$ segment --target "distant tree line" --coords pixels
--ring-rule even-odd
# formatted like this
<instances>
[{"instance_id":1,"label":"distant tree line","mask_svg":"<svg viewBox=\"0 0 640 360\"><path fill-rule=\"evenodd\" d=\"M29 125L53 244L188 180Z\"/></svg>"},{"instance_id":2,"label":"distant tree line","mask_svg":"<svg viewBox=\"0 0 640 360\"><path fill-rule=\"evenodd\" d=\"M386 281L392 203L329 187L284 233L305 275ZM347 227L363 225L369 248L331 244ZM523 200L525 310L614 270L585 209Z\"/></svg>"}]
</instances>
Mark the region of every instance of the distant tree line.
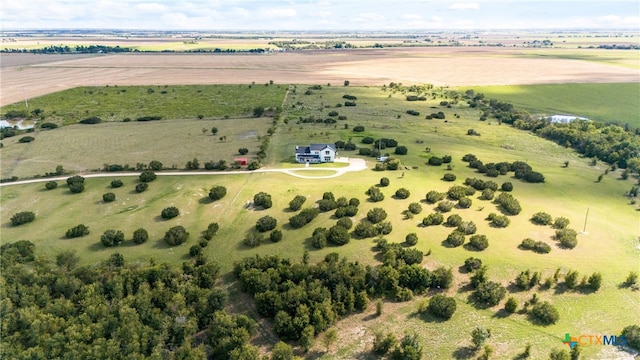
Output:
<instances>
[{"instance_id":1,"label":"distant tree line","mask_svg":"<svg viewBox=\"0 0 640 360\"><path fill-rule=\"evenodd\" d=\"M53 45L42 48L34 49L7 49L7 48L0 50L3 53L22 53L45 54L65 54L108 53L138 52L139 50L126 47L99 45L87 45L89 46L80 45L72 46Z\"/></svg>"}]
</instances>

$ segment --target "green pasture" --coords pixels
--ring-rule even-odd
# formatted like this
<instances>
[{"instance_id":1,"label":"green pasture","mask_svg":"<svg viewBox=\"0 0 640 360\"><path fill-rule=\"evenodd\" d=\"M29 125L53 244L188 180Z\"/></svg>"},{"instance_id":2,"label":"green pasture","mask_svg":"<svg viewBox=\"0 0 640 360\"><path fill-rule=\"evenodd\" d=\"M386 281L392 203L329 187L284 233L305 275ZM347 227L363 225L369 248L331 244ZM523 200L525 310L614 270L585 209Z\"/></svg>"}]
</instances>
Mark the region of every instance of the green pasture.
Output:
<instances>
[{"instance_id":1,"label":"green pasture","mask_svg":"<svg viewBox=\"0 0 640 360\"><path fill-rule=\"evenodd\" d=\"M310 243L314 228L334 226L333 212L323 213L301 229L294 230L286 224L295 213L286 208L297 194L308 198L302 208L315 205L325 192L360 200L359 213L352 219L356 225L373 207L385 208L394 231L385 238L400 244L408 233L415 232L419 238L416 248L431 253L422 264L432 270L441 265L454 269L455 286L446 292L457 299L458 310L450 321L441 322L415 315L420 295L410 302L385 302L383 316L376 317L373 303L365 312L343 319L336 325L340 341L335 352L319 358L370 358L371 339L375 330L393 331L400 338L405 330L417 330L428 358L460 358L470 344L470 332L476 325L491 328L495 358L514 358L531 342L533 358L547 358L550 348L566 346L560 341L564 334L616 334L640 317L640 308L635 291L619 287L631 270L638 270L638 211L624 195L637 180L621 180L619 171L610 171L600 183L595 181L606 165L590 166L590 160L555 144L506 125L478 121L479 112L464 105L439 106L445 92L434 90L436 98L425 102L406 102L404 93L376 88L326 87L304 96L307 86L299 85L287 97L281 122L271 140L266 164L273 168L292 161L294 145L351 140L360 148L362 136L393 138L409 149L408 155L398 156L402 163L401 171L374 172L375 158L366 158L369 169L328 179L302 179L281 173L257 173L198 176L159 176L147 191L139 194L133 191L138 177L122 177L125 186L112 190L109 185L112 178L87 178L85 193L71 194L62 180L56 190L46 191L43 183L0 187L0 211L2 242L26 239L35 242L37 254L51 258L61 250L76 250L84 265L107 259L113 252L121 252L128 262L165 261L178 266L188 258L188 247L195 245L210 222L219 222L220 230L204 250L207 257L220 263L224 273L230 271L234 262L246 256L274 254L300 261L305 250L309 250L311 262L321 261L330 251L365 264L378 264L373 239L352 239L348 245L317 250ZM521 270L541 271L545 280L559 268L563 275L571 268L586 276L598 271L604 276L601 290L591 294L538 289L508 293L522 304L536 292L541 299L551 301L560 311L560 322L548 327L532 325L523 314L502 315L503 304L487 309L477 309L467 302L470 292L466 288L469 276L458 271L467 257L479 257L489 268L489 278L507 286ZM422 202L428 190L446 191L451 185L462 184L467 176L501 182L513 182L513 196L519 200L524 210L505 229L492 228L485 219L492 212L500 213L493 202L480 200L476 192L471 208L452 210L466 221L474 221L479 233L489 237L490 246L481 252L442 246L451 229L444 226L424 227L418 225L436 206ZM522 160L546 176L544 184L529 184L513 178L511 174L490 179L476 172L459 159L470 152L486 163ZM570 219L570 227L582 232L588 210L586 233L578 235L578 246L570 251L557 246L551 227L531 224L530 217L539 210ZM254 230L255 221L266 214L275 217L284 235L282 241L248 248L241 241ZM192 138L185 137L173 147L175 153L186 153L185 148L211 143L212 159L222 158L217 138L200 132L199 120L192 120ZM18 160L21 152L5 153L14 146L34 147L38 142L56 143L42 136L46 134L70 134L81 125L75 125L37 134L35 143L6 145L2 152L2 166ZM169 248L162 240L165 230L176 225L184 225L191 234L186 244ZM98 238L106 229L124 230L127 240L123 246L114 249L102 247ZM103 135L132 132L134 122L84 126ZM331 109L348 118L331 125L296 123L300 117L312 116L327 118ZM390 178L390 185L381 189L386 199L377 203L368 202L365 191L384 176ZM553 248L549 254L538 254L516 247L526 237L548 243ZM260 121L265 130L271 123L264 119L245 119L247 125L236 119L214 121L234 125L219 133L243 134L250 121ZM261 211L249 206L254 194L261 191L271 194L274 207ZM49 155L38 159L51 171L70 154L50 148ZM35 211L35 222L12 228L9 218L18 211ZM91 234L77 239L63 239L65 230L80 223L89 226ZM145 130L163 140L170 125L189 121L177 120L156 123ZM426 165L429 156L452 155L451 169ZM136 246L130 241L133 231L141 226L149 231L150 241ZM207 199L208 190L215 185L227 186L227 195L216 203ZM401 213L413 202L421 202L423 211L410 220ZM179 207L180 217L162 221L160 211L167 206ZM358 96L357 107L336 107L344 94ZM392 198L399 187L410 189L411 197L403 200ZM588 358L600 356L601 347L585 347L583 354ZM88 154L99 167L108 157L97 151ZM426 113L444 111L446 120L425 120ZM117 201L103 204L102 193L115 192ZM238 301L233 307L241 311L252 311L252 305ZM441 177L448 171L457 175L456 182L444 182ZM151 157L168 165L169 152ZM468 128L474 128L481 136L466 136ZM357 152L340 151L340 156L357 156ZM316 175L334 172L319 166ZM365 126L365 132L352 132L355 125ZM242 142L237 140L229 151L234 153ZM407 110L420 111L420 117L406 114ZM324 347L319 343L314 349L324 354ZM296 173L311 176L312 169ZM127 150L135 145L127 143L120 146ZM184 154L186 160L196 155Z\"/></svg>"},{"instance_id":2,"label":"green pasture","mask_svg":"<svg viewBox=\"0 0 640 360\"><path fill-rule=\"evenodd\" d=\"M476 93L484 93L486 97L508 102L531 113L547 115L563 114L579 116L602 122L611 123L627 124L632 127L640 127L640 82L636 83L603 83L528 85L495 86L473 87Z\"/></svg>"},{"instance_id":3,"label":"green pasture","mask_svg":"<svg viewBox=\"0 0 640 360\"><path fill-rule=\"evenodd\" d=\"M206 161L226 160L228 167L238 155L238 148L247 148L250 152L244 157L255 158L261 144L260 137L265 136L273 118L266 117L258 118L248 117L246 118L212 119L193 119L165 120L145 122L114 122L91 125L80 124L68 125L52 130L37 130L29 135L35 137L34 141L28 144L18 143L19 136L3 139L3 147L0 153L2 179L13 176L21 177L29 177L54 171L57 165L62 165L67 171L78 172L100 169L106 164L128 165L134 169L137 163L147 164L153 160L158 160L166 167L184 169L186 162L197 158L202 169ZM210 130L215 127L219 130L214 136Z\"/></svg>"},{"instance_id":4,"label":"green pasture","mask_svg":"<svg viewBox=\"0 0 640 360\"><path fill-rule=\"evenodd\" d=\"M21 102L5 106L0 109L1 114L14 110L18 111L40 109L45 121L61 124L73 124L83 119L94 116L100 117L103 121L116 122L128 118L134 121L139 117L148 116L160 116L164 119L183 119L252 116L255 107L274 108L281 106L282 100L287 90L285 85L260 85L242 84L240 85L192 85L184 86L170 85L81 87L54 93L35 98L29 100L29 108L25 109L25 104Z\"/></svg>"}]
</instances>

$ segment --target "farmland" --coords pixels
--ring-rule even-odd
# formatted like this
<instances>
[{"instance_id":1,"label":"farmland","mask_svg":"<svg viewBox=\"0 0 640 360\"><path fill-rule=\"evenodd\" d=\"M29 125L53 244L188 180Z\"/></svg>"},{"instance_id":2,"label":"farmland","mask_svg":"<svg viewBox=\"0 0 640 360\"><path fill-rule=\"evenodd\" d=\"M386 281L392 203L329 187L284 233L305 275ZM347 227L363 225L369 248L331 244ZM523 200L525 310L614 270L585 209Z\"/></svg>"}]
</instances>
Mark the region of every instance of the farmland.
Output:
<instances>
[{"instance_id":1,"label":"farmland","mask_svg":"<svg viewBox=\"0 0 640 360\"><path fill-rule=\"evenodd\" d=\"M394 243L403 243L406 233L417 232L419 240L415 248L427 254L422 264L432 271L440 265L454 269L454 287L440 291L455 298L459 309L449 321L439 321L417 315L416 307L425 294L403 303L385 299L383 316L376 317L373 305L336 323L341 345L327 353L318 340L310 355L325 358L371 358L371 337L375 330L390 331L400 337L407 328L417 332L426 351L437 358L464 357L471 327L480 326L491 328L496 358L513 358L522 352L526 343L531 343L533 358L546 358L549 349L562 346L560 339L566 333L617 333L640 313L633 291L619 286L637 265L637 231L637 210L623 194L633 185L636 179L620 180L621 170L609 171L599 183L595 180L610 166L598 161L596 165L568 149L496 121L479 121L480 112L462 101L449 107L440 104L453 94L445 87L433 87L428 101L408 102L402 89L377 86L362 87L326 86L292 85L285 100L283 90L270 101L283 110L264 165L291 169L292 145L314 142L351 141L361 148L363 137L392 138L408 148L408 155L399 155L403 170L381 172L366 170L332 179L298 179L281 173L254 173L213 176L159 176L143 194L134 192L138 177L123 177L124 187L110 190L111 178L86 179L86 192L72 195L64 184L53 190L44 190L44 183L3 187L0 199L3 243L7 239L27 239L35 243L37 255L48 255L67 250L76 250L82 264L91 265L119 252L131 263L146 263L150 257L178 266L189 259L188 248L197 242L209 223L217 222L221 228L202 253L220 264L228 290L243 301L233 304L234 310L258 316L249 299L238 294L238 286L230 272L234 263L246 256L280 254L298 263L307 249L310 263L321 262L331 251L363 264L379 265L372 239L353 238L347 245L315 249L311 237L314 228L334 226L333 212L322 213L310 224L297 230L288 225L292 212L286 208L294 195L303 195L310 207L328 191L339 196L359 198L361 205L353 223L362 222L369 209L384 207L394 231L384 237ZM39 169L29 162L42 164L48 172L63 162L68 169L92 168L107 163L133 163L155 160L180 166L195 156L203 160L229 158L241 145L255 151L258 139L243 134L263 134L271 124L271 118L196 119L196 110L188 116L146 123L120 121L93 125L67 125L57 129L37 133L33 144L7 144L2 150L3 176L5 164L19 158L34 159L15 165L13 174L28 175ZM452 229L444 226L421 227L421 220L436 207L423 201L428 190L446 191L452 184L461 185L467 177L487 179L460 159L471 152L484 162L524 161L545 176L544 184L532 184L514 178L511 174L494 179L499 184L507 180L514 184L513 194L524 207L506 229L491 227L486 219L491 212L500 212L494 203L472 196L473 205L469 209L457 208L451 212L478 225L478 232L487 236L491 245L481 253L464 246L450 248L442 244ZM561 277L571 269L585 275L600 271L604 284L595 294L564 290L559 284L553 289L509 290L522 304L534 294L556 306L561 314L559 322L550 326L531 325L526 315L517 313L503 318L502 305L477 309L469 299L469 275L459 270L466 257L479 257L488 266L490 279L508 286L522 270L541 271L544 280L560 268ZM576 249L562 249L552 237L555 231L549 226L534 225L529 219L539 210L570 220L570 227L582 231L587 209L589 216L585 233L579 235ZM276 218L284 236L280 242L251 247L242 244L246 235L254 233L254 223L266 214ZM100 234L111 228L122 230L128 239L137 227L147 227L151 240L136 246L129 239L119 248L106 248L99 242ZM161 240L166 229L179 223L192 233L187 243L173 248ZM390 185L381 189L386 198L380 203L369 202L364 192L384 176L390 178ZM549 254L538 254L517 248L524 237L548 243L552 249ZM18 211L35 211L35 223L14 227L5 220ZM273 207L262 211L249 206L255 193L266 191L273 197ZM90 235L75 239L64 239L65 230L81 222L90 227ZM299 120L311 117L325 119L331 110L346 118L332 123L305 123ZM253 342L269 351L271 330L262 328ZM451 168L426 165L429 157L451 155ZM213 185L226 186L227 196L212 202L207 195ZM420 203L424 211L413 219L407 219L403 212L411 202ZM71 152L57 152L54 147L72 139L83 142ZM160 218L161 209L169 206L180 208L180 216L170 220ZM229 134L227 144L200 130L217 126L222 134ZM392 198L401 186L412 192L408 199ZM357 106L343 106L345 93L357 97ZM117 200L109 203L102 202L102 193L113 191ZM603 356L595 346L583 349L585 356ZM441 111L446 119L425 120L425 115ZM454 184L441 180L447 171L458 176ZM83 160L82 148L92 148L100 149ZM128 88L127 93L143 98L149 94ZM341 156L359 156L357 151L341 151ZM165 146L146 146L142 153L141 146L154 141ZM373 157L365 157L370 169L376 164ZM113 86L94 88L98 91L115 91ZM122 132L137 140L121 140ZM466 135L471 127L481 136ZM318 175L330 175L320 165ZM419 111L420 116L408 115L407 110ZM117 143L96 140L118 138ZM358 125L364 128L362 132L352 131ZM258 82L255 88L269 88ZM224 116L224 112L205 116Z\"/></svg>"}]
</instances>

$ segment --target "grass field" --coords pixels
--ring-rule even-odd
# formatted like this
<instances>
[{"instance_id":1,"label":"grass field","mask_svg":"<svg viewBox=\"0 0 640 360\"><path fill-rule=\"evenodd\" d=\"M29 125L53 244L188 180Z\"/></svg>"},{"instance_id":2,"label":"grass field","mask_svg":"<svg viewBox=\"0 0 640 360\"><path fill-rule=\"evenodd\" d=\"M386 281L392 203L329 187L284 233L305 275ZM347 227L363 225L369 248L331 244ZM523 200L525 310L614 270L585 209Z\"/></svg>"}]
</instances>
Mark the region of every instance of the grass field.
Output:
<instances>
[{"instance_id":1,"label":"grass field","mask_svg":"<svg viewBox=\"0 0 640 360\"><path fill-rule=\"evenodd\" d=\"M143 116L161 116L165 119L183 119L252 116L254 107L275 108L281 105L287 86L282 85L264 86L264 84L254 86L248 85L214 85L200 86L196 85L184 86L126 86L80 87L31 99L28 104L22 102L2 107L0 113L5 113L12 110L26 110L41 109L47 121L62 124L72 124L92 116L100 117L104 121L121 121L126 118L133 120Z\"/></svg>"},{"instance_id":2,"label":"grass field","mask_svg":"<svg viewBox=\"0 0 640 360\"><path fill-rule=\"evenodd\" d=\"M620 180L618 172L610 172L599 184L594 181L604 170L604 165L590 166L590 162L567 149L505 125L477 121L479 111L463 106L439 107L440 97L424 102L406 102L404 94L383 91L378 87L327 87L304 96L306 87L300 85L288 95L281 124L272 139L267 160L269 167L290 160L294 145L316 142L352 141L359 146L362 136L394 138L410 152L400 158L405 169L394 172L362 171L331 179L300 179L277 173L214 176L158 177L143 194L133 192L137 177L123 178L123 188L109 189L110 179L87 179L85 193L73 196L62 183L56 190L46 191L43 183L3 187L0 199L2 242L25 239L36 243L38 255L50 256L64 249L76 249L83 263L92 264L120 251L129 262L146 262L151 257L177 265L187 259L188 250L211 221L220 223L220 231L203 251L211 259L219 262L226 273L236 260L256 254L277 254L299 261L307 249L312 263L335 251L353 261L375 265L372 239L354 239L343 247L312 248L310 237L314 228L333 226L332 212L319 215L312 223L296 231L286 225L293 213L285 209L296 194L308 197L305 206L313 206L326 190L340 196L360 198L361 204L355 223L374 207L384 207L394 228L388 240L403 243L405 235L413 231L419 235L418 249L433 252L422 264L431 270L440 265L453 267L456 286L446 292L457 299L458 312L446 323L418 317L414 312L421 296L410 302L386 302L382 317L374 317L375 307L340 321L337 325L339 348L327 354L319 343L310 358L370 359L372 331L383 329L401 336L405 330L417 330L428 358L465 358L472 327L484 326L492 329L491 345L495 348L495 358L513 358L523 351L526 344L532 343L532 358L546 358L550 348L561 347L563 334L616 334L640 317L637 294L619 286L630 271L638 268L638 213L623 194L634 184L635 179ZM510 180L514 185L513 194L524 208L507 229L491 228L485 219L489 213L498 211L492 202L480 200L476 192L471 208L452 211L477 224L479 233L488 236L490 245L483 253L441 245L451 229L443 226L423 228L417 224L435 207L422 202L423 211L413 219L404 219L402 212L412 202L420 202L429 190L446 191L453 183L441 181L444 172L455 172L459 185L468 177L484 178L459 159L470 152L485 162L524 160L546 176L545 184L528 184L505 175L493 180L499 183ZM478 310L468 303L468 276L457 271L467 257L480 257L488 265L490 278L506 286L523 270L542 271L544 280L559 268L563 274L571 268L583 275L601 271L604 281L600 291L590 294L539 289L510 293L523 303L535 293L554 304L560 312L560 322L546 327L532 325L523 314L502 317L501 306ZM533 225L529 220L538 210L570 219L572 228L581 231L588 208L587 234L578 235L578 246L572 250L558 248L551 227ZM247 248L241 241L263 215L275 216L284 235L283 241ZM129 239L123 247L106 250L99 242L99 235L108 228L122 229ZM181 224L192 234L186 244L171 248L160 239L169 227ZM296 124L300 116L326 117L332 109L348 117L334 125ZM386 197L381 203L369 203L364 192L384 175L390 179L390 185L382 190ZM516 248L526 236L549 243L553 251L543 255ZM258 191L268 192L274 200L272 209L256 210L246 206ZM17 227L9 226L9 217L19 211L35 211L36 222ZM65 230L81 222L90 227L91 233L83 238L63 240ZM452 170L424 165L431 154L452 156ZM142 245L131 245L130 236L138 226L149 230L150 241ZM206 196L213 185L227 186L227 196L213 203ZM179 218L160 220L161 209L172 205L181 209ZM335 107L346 93L358 97L356 107ZM589 358L607 358L600 347L585 347L583 354ZM411 196L403 201L391 197L400 186L411 190ZM447 120L424 120L426 113L444 111ZM213 139L199 132L198 120L193 120L193 138ZM101 195L113 190L117 201L103 204ZM48 150L51 164L58 163L65 154ZM75 124L48 133L64 135L80 126ZM102 124L104 131L135 124ZM149 131L155 135L167 130L161 122ZM234 308L251 312L251 304L239 303ZM482 136L467 137L468 128L475 128ZM46 142L41 133L30 146ZM352 132L355 125L365 126L365 132ZM421 116L406 115L406 110L420 111ZM2 164L16 156L6 157L4 146ZM356 152L342 152L339 156L354 156ZM370 169L375 159L367 158Z\"/></svg>"},{"instance_id":3,"label":"grass field","mask_svg":"<svg viewBox=\"0 0 640 360\"><path fill-rule=\"evenodd\" d=\"M603 122L610 122L629 125L636 128L640 127L640 100L640 81L635 83L599 84L594 83L588 84L563 84L496 86L472 87L478 93L484 93L487 97L509 102L515 106L526 110L532 113L548 115L563 114L575 115Z\"/></svg>"}]
</instances>

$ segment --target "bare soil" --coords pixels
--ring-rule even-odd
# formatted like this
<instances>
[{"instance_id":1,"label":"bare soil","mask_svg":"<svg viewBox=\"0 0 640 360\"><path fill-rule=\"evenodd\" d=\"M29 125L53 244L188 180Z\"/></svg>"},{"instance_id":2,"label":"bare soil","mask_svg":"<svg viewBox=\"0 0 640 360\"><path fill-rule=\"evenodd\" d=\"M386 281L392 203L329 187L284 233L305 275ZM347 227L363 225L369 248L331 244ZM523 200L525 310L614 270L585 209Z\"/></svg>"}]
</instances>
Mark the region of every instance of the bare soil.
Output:
<instances>
[{"instance_id":1,"label":"bare soil","mask_svg":"<svg viewBox=\"0 0 640 360\"><path fill-rule=\"evenodd\" d=\"M266 83L272 80L277 83L300 84L329 84L341 86L346 79L356 86L377 86L391 82L399 82L404 84L423 83L454 86L605 82L631 82L640 81L637 69L586 61L550 58L532 58L518 49L492 48L434 47L430 48L363 49L256 54L234 54L140 53L88 56L13 54L2 54L0 72L0 106L78 86L131 85L221 84L238 83Z\"/></svg>"}]
</instances>

